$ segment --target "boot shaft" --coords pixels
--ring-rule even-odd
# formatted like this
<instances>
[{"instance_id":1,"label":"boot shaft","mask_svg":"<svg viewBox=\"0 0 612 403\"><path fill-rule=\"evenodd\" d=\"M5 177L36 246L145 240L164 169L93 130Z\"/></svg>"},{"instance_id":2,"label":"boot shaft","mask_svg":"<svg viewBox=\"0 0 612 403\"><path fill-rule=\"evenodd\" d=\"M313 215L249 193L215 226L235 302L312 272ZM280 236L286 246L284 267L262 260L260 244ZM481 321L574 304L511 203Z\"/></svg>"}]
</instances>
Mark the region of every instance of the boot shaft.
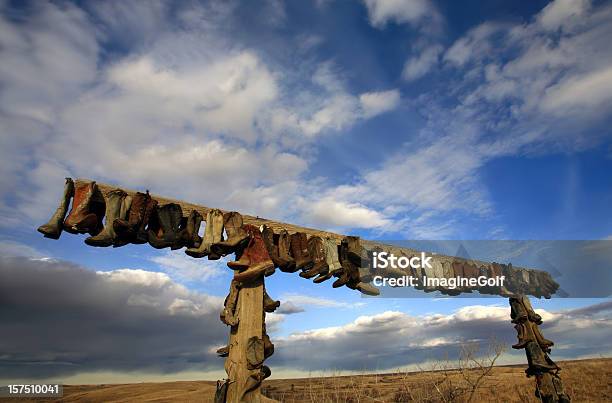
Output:
<instances>
[{"instance_id":1,"label":"boot shaft","mask_svg":"<svg viewBox=\"0 0 612 403\"><path fill-rule=\"evenodd\" d=\"M334 273L342 268L338 256L338 247L335 241L330 238L325 238L325 249L326 261L328 265L329 271L330 273Z\"/></svg>"},{"instance_id":2,"label":"boot shaft","mask_svg":"<svg viewBox=\"0 0 612 403\"><path fill-rule=\"evenodd\" d=\"M59 239L63 228L63 224L70 202L74 194L74 183L71 178L65 178L65 184L62 198L55 212L46 224L40 226L37 230L45 236L45 237L53 239Z\"/></svg>"}]
</instances>

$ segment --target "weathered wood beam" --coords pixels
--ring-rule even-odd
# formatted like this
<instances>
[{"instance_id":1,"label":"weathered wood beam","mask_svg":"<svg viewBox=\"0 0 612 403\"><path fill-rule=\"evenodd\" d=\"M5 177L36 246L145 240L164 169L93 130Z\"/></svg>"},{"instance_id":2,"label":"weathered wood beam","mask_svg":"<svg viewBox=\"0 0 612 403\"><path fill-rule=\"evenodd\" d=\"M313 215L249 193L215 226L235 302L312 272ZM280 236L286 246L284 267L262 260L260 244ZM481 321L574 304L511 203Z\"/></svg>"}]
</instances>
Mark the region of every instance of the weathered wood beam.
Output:
<instances>
[{"instance_id":1,"label":"weathered wood beam","mask_svg":"<svg viewBox=\"0 0 612 403\"><path fill-rule=\"evenodd\" d=\"M290 223L286 223L246 214L242 214L244 223L259 226L264 224L271 228L274 232L279 232L285 228L289 233L298 232L303 232L309 235L313 235L335 239L339 243L346 235L295 225ZM362 244L366 249L371 250L377 248L383 251L394 254L397 256L415 256L420 255L421 251L409 248L396 246L374 241L362 240ZM166 197L151 193L151 196L157 200L161 206L168 203L175 203L181 206L182 210L184 216L188 216L192 210L196 210L205 218L208 212L213 208ZM434 254L431 260L442 264L456 262L469 263L474 264L478 267L484 266L489 267L492 263L483 261L439 254ZM129 194L134 195L136 191L115 185L97 182L98 187L101 192L105 194L114 189L120 188ZM548 276L549 280L556 285L548 273L536 269L513 266L512 270L516 271L521 270L530 270ZM514 294L499 293L502 296L507 297ZM524 290L520 290L520 293L528 293ZM227 210L220 209L221 211L226 212ZM519 289L513 292L518 293ZM411 274L406 271L406 275ZM101 193L98 197L102 197Z\"/></svg>"}]
</instances>

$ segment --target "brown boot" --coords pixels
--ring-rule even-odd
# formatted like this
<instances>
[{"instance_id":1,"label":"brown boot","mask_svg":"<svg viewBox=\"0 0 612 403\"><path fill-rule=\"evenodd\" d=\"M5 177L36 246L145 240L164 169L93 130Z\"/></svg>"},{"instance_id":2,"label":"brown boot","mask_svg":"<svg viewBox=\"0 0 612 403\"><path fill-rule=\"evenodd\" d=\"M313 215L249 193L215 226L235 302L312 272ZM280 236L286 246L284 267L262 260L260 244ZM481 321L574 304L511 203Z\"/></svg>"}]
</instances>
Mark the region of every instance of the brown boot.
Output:
<instances>
[{"instance_id":1,"label":"brown boot","mask_svg":"<svg viewBox=\"0 0 612 403\"><path fill-rule=\"evenodd\" d=\"M528 319L532 322L538 324L536 325L541 325L542 323L542 319L540 315L536 313L535 312L532 306L528 297L524 295L519 297L523 305L526 310Z\"/></svg>"},{"instance_id":2,"label":"brown boot","mask_svg":"<svg viewBox=\"0 0 612 403\"><path fill-rule=\"evenodd\" d=\"M212 209L207 212L206 225L203 239L198 247L190 248L186 249L185 253L193 257L199 258L208 256L209 260L215 260L219 259L221 255L211 252L211 246L216 243L220 243L223 239L223 213L217 209Z\"/></svg>"},{"instance_id":3,"label":"brown boot","mask_svg":"<svg viewBox=\"0 0 612 403\"><path fill-rule=\"evenodd\" d=\"M237 281L243 283L252 281L269 270L274 269L274 265L265 247L264 241L258 228L248 224L245 228L251 237L248 245L244 250L239 260L232 262L228 262L228 267L234 270L242 270L238 273L235 273L234 278Z\"/></svg>"},{"instance_id":4,"label":"brown boot","mask_svg":"<svg viewBox=\"0 0 612 403\"><path fill-rule=\"evenodd\" d=\"M266 365L262 365L259 369L252 371L252 372L247 379L242 391L240 399L238 401L242 402L246 394L251 391L257 388L262 383L264 379L268 378L271 374L271 370Z\"/></svg>"},{"instance_id":5,"label":"brown boot","mask_svg":"<svg viewBox=\"0 0 612 403\"><path fill-rule=\"evenodd\" d=\"M192 210L187 218L184 228L180 231L179 236L181 246L184 246L188 248L194 248L199 246L202 240L198 233L203 219L202 215L196 210Z\"/></svg>"},{"instance_id":6,"label":"brown boot","mask_svg":"<svg viewBox=\"0 0 612 403\"><path fill-rule=\"evenodd\" d=\"M238 281L232 280L230 284L230 291L228 295L225 300L224 307L220 315L220 320L225 324L229 326L234 326L238 325L239 321L239 315L237 311L237 304L239 293Z\"/></svg>"},{"instance_id":7,"label":"brown boot","mask_svg":"<svg viewBox=\"0 0 612 403\"><path fill-rule=\"evenodd\" d=\"M521 322L514 325L517 332L517 336L518 342L511 347L514 349L522 349L526 347L527 343L534 341L533 335L528 327L528 324L524 322Z\"/></svg>"},{"instance_id":8,"label":"brown boot","mask_svg":"<svg viewBox=\"0 0 612 403\"><path fill-rule=\"evenodd\" d=\"M509 301L511 308L511 322L514 323L524 322L524 321L528 320L528 316L527 311L523 305L522 300L519 295L519 297L509 297Z\"/></svg>"},{"instance_id":9,"label":"brown boot","mask_svg":"<svg viewBox=\"0 0 612 403\"><path fill-rule=\"evenodd\" d=\"M550 352L550 346L551 348L554 344L555 343L550 340L546 339L541 332L537 324L529 322L528 325L531 329L535 338L535 341L539 344L543 351L548 352Z\"/></svg>"},{"instance_id":10,"label":"brown boot","mask_svg":"<svg viewBox=\"0 0 612 403\"><path fill-rule=\"evenodd\" d=\"M152 215L155 211L158 204L156 200L152 199L148 192L144 193L139 192L133 196L131 205L127 219L116 219L113 223L113 227L118 238L121 243L129 243L142 244L148 242L147 226Z\"/></svg>"},{"instance_id":11,"label":"brown boot","mask_svg":"<svg viewBox=\"0 0 612 403\"><path fill-rule=\"evenodd\" d=\"M252 336L254 337L249 338L247 342L246 356L247 360L247 369L254 369L259 368L262 364L264 360L264 343L263 339L256 336Z\"/></svg>"},{"instance_id":12,"label":"brown boot","mask_svg":"<svg viewBox=\"0 0 612 403\"><path fill-rule=\"evenodd\" d=\"M347 257L355 266L360 267L365 267L369 266L369 257L365 249L361 245L359 237L353 236L346 236L347 248Z\"/></svg>"},{"instance_id":13,"label":"brown boot","mask_svg":"<svg viewBox=\"0 0 612 403\"><path fill-rule=\"evenodd\" d=\"M528 361L529 367L526 372L529 374L534 374L558 370L559 368L542 350L536 342L533 341L526 344L526 353Z\"/></svg>"},{"instance_id":14,"label":"brown boot","mask_svg":"<svg viewBox=\"0 0 612 403\"><path fill-rule=\"evenodd\" d=\"M120 189L116 189L109 192L105 197L105 210L106 224L100 233L94 236L89 237L85 239L85 243L91 246L102 247L107 247L112 245L117 241L117 236L114 230L113 222L117 219L123 219L121 212L127 193Z\"/></svg>"},{"instance_id":15,"label":"brown boot","mask_svg":"<svg viewBox=\"0 0 612 403\"><path fill-rule=\"evenodd\" d=\"M225 346L216 350L216 352L218 355L218 356L222 358L230 356L229 355L229 345Z\"/></svg>"},{"instance_id":16,"label":"brown boot","mask_svg":"<svg viewBox=\"0 0 612 403\"><path fill-rule=\"evenodd\" d=\"M274 233L272 229L266 225L263 225L262 232L261 230L263 240L267 250L275 266L280 268L288 266L290 262L281 258L279 254L279 248L274 242Z\"/></svg>"},{"instance_id":17,"label":"brown boot","mask_svg":"<svg viewBox=\"0 0 612 403\"><path fill-rule=\"evenodd\" d=\"M274 346L265 330L265 324L264 326L263 336L264 352L264 360L268 358L273 355L274 351Z\"/></svg>"},{"instance_id":18,"label":"brown boot","mask_svg":"<svg viewBox=\"0 0 612 403\"><path fill-rule=\"evenodd\" d=\"M37 230L45 236L45 237L53 239L59 239L63 228L63 224L70 202L70 201L74 194L74 183L71 178L65 178L65 183L63 195L59 205L49 221L45 224L40 226Z\"/></svg>"},{"instance_id":19,"label":"brown boot","mask_svg":"<svg viewBox=\"0 0 612 403\"><path fill-rule=\"evenodd\" d=\"M89 181L76 180L72 208L64 222L64 230L74 234L85 233L89 233L93 235L97 234L100 230L99 225L100 218L92 211L92 198L97 189L95 181L87 182Z\"/></svg>"},{"instance_id":20,"label":"brown boot","mask_svg":"<svg viewBox=\"0 0 612 403\"><path fill-rule=\"evenodd\" d=\"M312 236L308 241L308 249L309 255L313 262L313 266L309 269L304 271L299 274L301 277L309 279L316 276L320 274L324 275L328 273L329 269L326 262L325 253L323 242L321 238L317 236Z\"/></svg>"},{"instance_id":21,"label":"brown boot","mask_svg":"<svg viewBox=\"0 0 612 403\"><path fill-rule=\"evenodd\" d=\"M362 282L358 282L355 288L365 295L376 296L380 295L380 290L369 283Z\"/></svg>"},{"instance_id":22,"label":"brown boot","mask_svg":"<svg viewBox=\"0 0 612 403\"><path fill-rule=\"evenodd\" d=\"M272 299L264 288L264 311L270 313L274 312L280 305L280 301L276 301Z\"/></svg>"},{"instance_id":23,"label":"brown boot","mask_svg":"<svg viewBox=\"0 0 612 403\"><path fill-rule=\"evenodd\" d=\"M276 245L278 245L278 249L279 257L280 261L287 262L286 264L279 266L279 269L284 272L293 273L299 270L296 266L296 262L290 254L290 237L287 231L283 229L278 233L278 240L276 235L274 236Z\"/></svg>"},{"instance_id":24,"label":"brown boot","mask_svg":"<svg viewBox=\"0 0 612 403\"><path fill-rule=\"evenodd\" d=\"M296 269L304 271L312 267L314 263L310 257L308 251L308 242L306 233L297 232L290 236L290 246L292 255L295 260L296 264Z\"/></svg>"},{"instance_id":25,"label":"brown boot","mask_svg":"<svg viewBox=\"0 0 612 403\"><path fill-rule=\"evenodd\" d=\"M243 226L243 219L240 213L236 212L223 213L223 224L227 237L225 241L218 242L211 245L211 250L215 255L224 256L235 252L235 251L245 247L248 242L249 237Z\"/></svg>"}]
</instances>

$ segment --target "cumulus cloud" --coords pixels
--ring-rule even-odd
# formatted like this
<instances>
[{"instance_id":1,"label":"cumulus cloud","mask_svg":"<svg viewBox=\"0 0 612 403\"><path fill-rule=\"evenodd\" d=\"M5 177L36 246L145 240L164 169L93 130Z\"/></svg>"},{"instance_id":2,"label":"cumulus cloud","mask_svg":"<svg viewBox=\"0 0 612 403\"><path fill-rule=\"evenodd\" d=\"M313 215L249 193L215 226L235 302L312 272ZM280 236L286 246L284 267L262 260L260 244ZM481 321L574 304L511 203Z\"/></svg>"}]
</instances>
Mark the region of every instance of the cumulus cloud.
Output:
<instances>
[{"instance_id":1,"label":"cumulus cloud","mask_svg":"<svg viewBox=\"0 0 612 403\"><path fill-rule=\"evenodd\" d=\"M330 368L343 371L386 370L420 364L437 359L456 358L463 344L476 343L486 347L493 338L509 346L515 342L514 330L509 322L509 307L475 305L464 307L448 315L413 316L397 311L388 311L378 314L360 317L350 323L334 327L315 329L292 334L277 341L277 353L270 360L270 364L305 371L323 371ZM609 304L599 304L589 309L553 313L542 310L536 310L544 319L543 331L546 337L555 341L555 359L603 354L608 354L612 349L612 345L607 339L612 323ZM517 363L524 362L523 351L508 351L501 361ZM312 356L311 351L317 351L317 356Z\"/></svg>"},{"instance_id":2,"label":"cumulus cloud","mask_svg":"<svg viewBox=\"0 0 612 403\"><path fill-rule=\"evenodd\" d=\"M3 319L0 326L3 337L0 343L2 377L9 379L33 379L105 370L124 371L176 372L183 370L204 370L216 368L220 365L215 355L207 350L223 343L227 336L227 329L217 318L223 299L193 292L174 282L165 274L141 270L123 269L107 272L92 272L69 262L50 260L36 260L20 257L0 257L0 315Z\"/></svg>"},{"instance_id":3,"label":"cumulus cloud","mask_svg":"<svg viewBox=\"0 0 612 403\"><path fill-rule=\"evenodd\" d=\"M303 177L309 165L310 147L317 136L346 130L354 125L397 107L400 98L397 90L351 93L343 83L343 74L327 62L305 63L297 76L289 66L269 61L260 50L246 46L226 33L226 26L236 23L232 5L217 3L194 5L185 3L169 14L165 3L151 3L149 8L110 1L101 5L56 5L52 3L34 3L24 19L13 20L6 17L8 4L2 4L0 51L4 62L0 74L3 91L0 102L2 132L15 134L1 137L7 174L0 180L2 225L11 226L43 220L56 203L63 176L77 176L94 178L214 206L246 209L250 212L284 218L290 213L272 206L269 198L258 199L258 193L272 194L279 189L296 189L307 180ZM283 11L280 2L270 2L270 10ZM297 198L297 194L285 193L284 200ZM117 53L104 53L110 43ZM272 19L282 24L282 12ZM117 46L117 39L130 37Z\"/></svg>"},{"instance_id":4,"label":"cumulus cloud","mask_svg":"<svg viewBox=\"0 0 612 403\"><path fill-rule=\"evenodd\" d=\"M217 319L222 299L191 291L173 281L164 273L132 269L121 269L105 272L92 272L69 262L4 256L0 258L0 330L3 336L0 342L0 366L3 379L54 379L96 373L146 373L161 379L180 373L210 373L222 370L222 362L213 352L227 340L227 327ZM350 371L383 370L421 363L457 353L461 344L467 342L486 343L492 336L508 344L515 340L507 306L474 305L461 308L449 314L433 314L413 316L395 310L359 317L353 321L326 328L317 328L278 338L272 334L276 352L268 362L279 377L286 371L328 370L333 369ZM577 309L554 312L539 309L535 310L544 318L543 333L555 342L555 357L574 358L591 354L608 354L612 352L609 336L612 325L610 301ZM282 303L278 313L266 315L269 332L278 332L286 314L299 314L306 306L353 309L356 305L302 294L284 294L280 299ZM516 362L525 362L521 351L515 354Z\"/></svg>"}]
</instances>

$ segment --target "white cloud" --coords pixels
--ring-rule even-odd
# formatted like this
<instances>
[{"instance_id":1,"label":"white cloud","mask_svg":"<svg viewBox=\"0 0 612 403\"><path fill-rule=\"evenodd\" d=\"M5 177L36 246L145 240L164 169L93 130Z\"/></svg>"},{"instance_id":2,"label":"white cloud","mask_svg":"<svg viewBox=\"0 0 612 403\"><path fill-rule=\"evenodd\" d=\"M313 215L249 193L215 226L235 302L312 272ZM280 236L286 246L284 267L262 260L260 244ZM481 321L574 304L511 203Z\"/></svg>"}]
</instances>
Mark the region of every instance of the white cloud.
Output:
<instances>
[{"instance_id":1,"label":"white cloud","mask_svg":"<svg viewBox=\"0 0 612 403\"><path fill-rule=\"evenodd\" d=\"M406 61L402 73L402 77L408 81L417 79L425 75L438 63L438 59L443 49L440 45L433 45L425 48L417 55Z\"/></svg>"},{"instance_id":2,"label":"white cloud","mask_svg":"<svg viewBox=\"0 0 612 403\"><path fill-rule=\"evenodd\" d=\"M330 368L347 371L377 370L382 371L394 368L406 367L438 359L453 359L458 356L462 345L469 343L477 343L486 348L492 338L508 347L501 361L507 363L524 363L524 353L509 348L516 340L515 332L509 321L510 311L509 306L474 305L461 308L450 314L415 316L396 311L388 311L377 314L360 316L352 322L337 326L313 329L295 333L275 341L278 353L277 362L286 369L309 371L324 370ZM545 336L555 342L556 358L586 356L597 352L611 352L612 346L606 338L611 326L609 305L599 304L586 309L554 313L543 310L536 310L544 319L542 330ZM571 351L576 344L594 347ZM317 356L311 359L307 351L318 351Z\"/></svg>"},{"instance_id":3,"label":"white cloud","mask_svg":"<svg viewBox=\"0 0 612 403\"><path fill-rule=\"evenodd\" d=\"M541 107L544 111L559 114L572 114L575 110L580 114L585 114L584 108L593 113L596 113L611 107L610 102L612 99L612 66L602 70L588 73L581 76L577 75L551 87L546 90L546 94L542 102Z\"/></svg>"},{"instance_id":4,"label":"white cloud","mask_svg":"<svg viewBox=\"0 0 612 403\"><path fill-rule=\"evenodd\" d=\"M346 303L331 299L315 296L306 295L294 293L285 293L280 296L281 304L287 303L294 306L301 307L305 306L328 307L336 307L349 308L354 307L360 304Z\"/></svg>"},{"instance_id":5,"label":"white cloud","mask_svg":"<svg viewBox=\"0 0 612 403\"><path fill-rule=\"evenodd\" d=\"M213 278L220 277L231 272L227 267L224 267L227 261L226 257L217 261L210 261L206 259L195 259L185 254L183 250L166 250L160 255L153 256L149 259L158 265L162 270L178 280L183 280L205 282Z\"/></svg>"},{"instance_id":6,"label":"white cloud","mask_svg":"<svg viewBox=\"0 0 612 403\"><path fill-rule=\"evenodd\" d=\"M591 6L590 0L554 0L543 9L538 16L538 21L542 27L549 30L553 30L559 28L572 19L576 20L583 16Z\"/></svg>"},{"instance_id":7,"label":"white cloud","mask_svg":"<svg viewBox=\"0 0 612 403\"><path fill-rule=\"evenodd\" d=\"M409 23L415 25L424 19L436 15L436 11L434 5L428 0L363 0L367 8L370 22L372 26L379 28L384 27L388 22L405 23Z\"/></svg>"},{"instance_id":8,"label":"white cloud","mask_svg":"<svg viewBox=\"0 0 612 403\"><path fill-rule=\"evenodd\" d=\"M349 203L334 199L333 195L328 197L320 198L315 201L309 202L304 215L308 221L318 225L331 226L350 228L370 228L383 227L389 225L390 221L378 212L357 203Z\"/></svg>"},{"instance_id":9,"label":"white cloud","mask_svg":"<svg viewBox=\"0 0 612 403\"><path fill-rule=\"evenodd\" d=\"M390 91L376 92L370 92L361 94L359 98L364 117L372 117L394 109L400 104L400 94L398 90L388 90Z\"/></svg>"},{"instance_id":10,"label":"white cloud","mask_svg":"<svg viewBox=\"0 0 612 403\"><path fill-rule=\"evenodd\" d=\"M88 177L209 205L243 209L256 214L271 214L278 220L296 212L278 207L298 198L312 154L312 144L316 137L331 132L341 132L360 122L397 107L400 98L397 90L352 94L343 83L344 74L328 62L303 64L300 72L289 71L290 67L266 61L259 51L232 42L223 25L232 18L232 6L186 5L176 12L186 29L176 29L166 20L164 3L153 3L137 22L133 16L139 15L140 6L110 2L87 8L101 24L92 24L90 16L76 6L59 6L43 3L32 8L31 18L19 23L0 17L1 53L0 81L4 86L0 101L0 110L8 116L0 122L2 132L15 134L2 136L4 176L0 180L2 226L44 221L58 201L58 189L65 176ZM131 52L114 54L100 62L98 56L101 42L119 38L129 34L131 40L122 42ZM30 43L30 49L22 48L21 43ZM279 196L278 191L295 190Z\"/></svg>"}]
</instances>

